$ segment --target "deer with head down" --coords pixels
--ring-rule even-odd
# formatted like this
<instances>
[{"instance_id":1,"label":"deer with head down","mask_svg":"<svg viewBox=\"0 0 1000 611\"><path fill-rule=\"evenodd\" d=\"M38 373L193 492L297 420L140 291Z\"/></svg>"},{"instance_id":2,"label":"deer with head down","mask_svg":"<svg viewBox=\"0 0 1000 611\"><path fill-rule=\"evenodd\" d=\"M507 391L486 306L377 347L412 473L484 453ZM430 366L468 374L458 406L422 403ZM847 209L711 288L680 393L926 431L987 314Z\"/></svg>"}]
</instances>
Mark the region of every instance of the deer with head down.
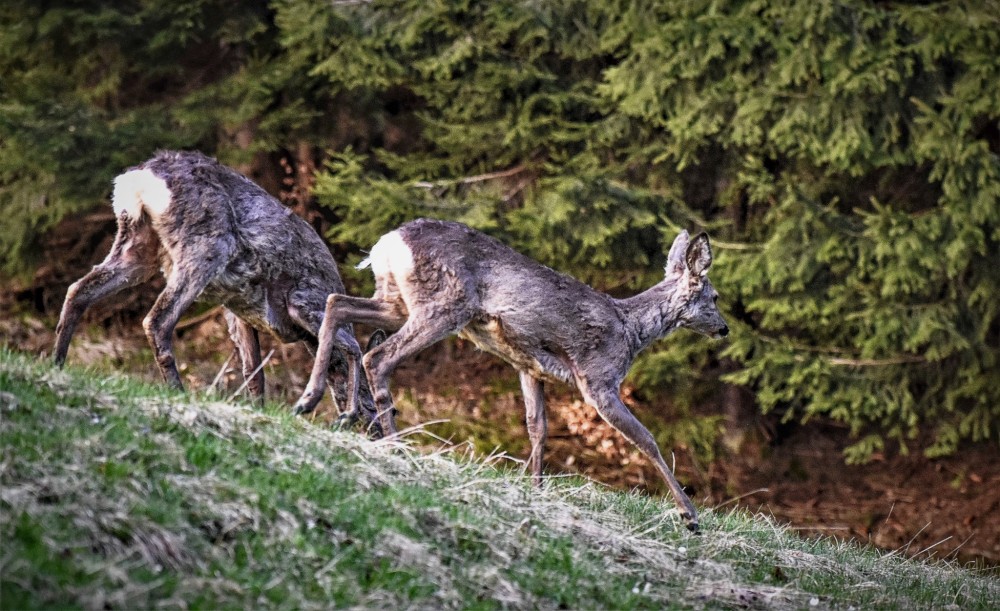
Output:
<instances>
[{"instance_id":1,"label":"deer with head down","mask_svg":"<svg viewBox=\"0 0 1000 611\"><path fill-rule=\"evenodd\" d=\"M666 464L649 430L633 415L620 398L620 387L637 354L657 339L683 327L714 337L726 336L729 330L716 305L718 295L706 275L713 260L708 238L703 232L691 239L686 231L677 236L670 249L663 281L637 296L618 300L540 264L477 231L455 222L420 219L406 224L379 239L366 262L375 274L376 290L371 300L338 294L329 296L319 338L318 356L299 409L310 409L323 389L336 330L351 322L396 330L383 344L366 353L363 361L383 430L388 436L396 432L388 378L401 361L454 333L509 362L518 370L525 403L531 452L528 462L536 484L540 484L547 428L542 382L553 381L573 384L601 417L633 443L654 463L676 500L688 528L698 530L697 511Z\"/></svg>"},{"instance_id":2,"label":"deer with head down","mask_svg":"<svg viewBox=\"0 0 1000 611\"><path fill-rule=\"evenodd\" d=\"M161 269L167 284L142 323L160 370L169 386L183 388L172 348L174 329L183 313L197 300L224 306L230 334L235 343L249 391L257 398L263 397L264 384L258 332L269 332L284 342L304 341L314 353L327 297L345 292L335 261L325 243L311 226L246 177L213 159L196 152L164 151L115 178L112 203L117 219L117 233L109 255L69 288L58 323L54 354L56 364L64 364L71 338L82 315L92 303L149 280ZM373 418L372 397L360 372L361 350L348 323L330 330L327 352L333 347L337 353L337 375L331 370L330 377L338 403L347 406L346 418Z\"/></svg>"}]
</instances>

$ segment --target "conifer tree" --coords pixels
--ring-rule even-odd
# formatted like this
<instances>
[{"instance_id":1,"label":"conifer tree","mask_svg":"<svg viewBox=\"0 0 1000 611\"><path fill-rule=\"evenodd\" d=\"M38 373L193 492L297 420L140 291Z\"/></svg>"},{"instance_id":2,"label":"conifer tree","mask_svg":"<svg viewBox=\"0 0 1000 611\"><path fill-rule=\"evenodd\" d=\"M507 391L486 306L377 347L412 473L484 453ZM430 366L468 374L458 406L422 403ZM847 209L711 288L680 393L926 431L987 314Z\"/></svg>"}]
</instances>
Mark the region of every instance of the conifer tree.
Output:
<instances>
[{"instance_id":1,"label":"conifer tree","mask_svg":"<svg viewBox=\"0 0 1000 611\"><path fill-rule=\"evenodd\" d=\"M494 233L541 260L613 289L650 283L663 252L656 244L679 227L707 227L720 250L716 274L740 327L725 353L743 366L728 379L749 386L764 410L781 410L786 419L832 418L849 424L858 439L847 458L862 461L891 440L903 451L931 430L928 455L952 452L961 439L996 439L1000 406L998 355L998 151L1000 24L995 11L974 2L899 7L822 0L763 3L692 3L500 2L456 6L403 1L355 8L317 68L337 87L368 91L374 100L403 88L415 96L408 110L420 119L420 141L403 155L387 149L340 153L319 178L317 194L346 219L333 236L365 244L401 220L420 214L458 218ZM643 384L682 383L708 362L706 348L681 340L647 359L637 378Z\"/></svg>"},{"instance_id":2,"label":"conifer tree","mask_svg":"<svg viewBox=\"0 0 1000 611\"><path fill-rule=\"evenodd\" d=\"M997 440L1000 428L1000 323L997 313L1000 273L1000 15L990 3L967 1L903 4L824 0L734 2L553 0L438 3L411 0L317 3L307 0L241 3L184 0L164 5L141 3L115 8L99 3L8 3L0 11L0 203L4 216L2 252L9 262L23 262L32 238L67 212L98 205L114 172L162 147L200 148L232 162L250 155L307 149L325 154L313 193L335 224L328 237L344 252L362 253L385 231L414 216L448 217L479 227L543 262L612 292L625 294L654 283L662 273L663 247L680 228L709 230L717 253L713 276L734 327L730 343L715 346L680 335L658 346L636 368L634 380L642 389L668 388L677 401L689 400L723 357L735 364L727 379L752 390L760 407L795 421L826 417L847 424L858 439L847 458L862 461L878 450L920 448L931 456L950 453L967 440Z\"/></svg>"}]
</instances>

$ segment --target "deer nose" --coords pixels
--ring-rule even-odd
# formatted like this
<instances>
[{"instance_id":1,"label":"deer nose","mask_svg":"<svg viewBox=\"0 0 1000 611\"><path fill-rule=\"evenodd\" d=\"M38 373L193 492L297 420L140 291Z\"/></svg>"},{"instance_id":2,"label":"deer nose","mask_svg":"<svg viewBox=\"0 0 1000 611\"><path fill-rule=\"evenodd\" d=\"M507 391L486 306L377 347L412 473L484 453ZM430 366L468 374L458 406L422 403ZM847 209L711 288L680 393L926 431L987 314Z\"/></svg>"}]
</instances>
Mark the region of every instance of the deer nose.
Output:
<instances>
[{"instance_id":1,"label":"deer nose","mask_svg":"<svg viewBox=\"0 0 1000 611\"><path fill-rule=\"evenodd\" d=\"M729 334L729 330L728 326L724 325L718 332L721 337L725 337Z\"/></svg>"}]
</instances>

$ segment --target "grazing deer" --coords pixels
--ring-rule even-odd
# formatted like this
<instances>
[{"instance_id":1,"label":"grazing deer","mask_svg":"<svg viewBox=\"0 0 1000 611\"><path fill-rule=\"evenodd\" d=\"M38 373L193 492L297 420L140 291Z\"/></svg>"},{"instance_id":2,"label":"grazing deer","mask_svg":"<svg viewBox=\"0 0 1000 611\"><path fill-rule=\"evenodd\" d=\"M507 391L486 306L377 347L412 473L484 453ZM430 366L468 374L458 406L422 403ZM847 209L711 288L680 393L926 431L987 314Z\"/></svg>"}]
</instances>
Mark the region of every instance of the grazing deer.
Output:
<instances>
[{"instance_id":1,"label":"grazing deer","mask_svg":"<svg viewBox=\"0 0 1000 611\"><path fill-rule=\"evenodd\" d=\"M261 399L264 389L258 331L269 331L284 342L305 341L311 352L315 351L327 295L345 292L332 254L317 233L303 220L243 175L199 153L166 151L119 175L114 181L113 206L117 219L117 234L107 258L69 288L58 324L54 355L56 364L63 365L74 329L85 310L96 301L149 280L160 268L166 277L166 286L142 323L165 381L178 390L183 387L172 349L173 333L180 316L196 299L224 305L230 334L236 346L250 393ZM372 396L360 374L361 350L348 323L332 330L328 343L339 350L346 360L347 385L333 384L341 406L347 398L347 418L354 419L361 415L373 418ZM343 369L343 360L338 358L338 369Z\"/></svg>"},{"instance_id":2,"label":"grazing deer","mask_svg":"<svg viewBox=\"0 0 1000 611\"><path fill-rule=\"evenodd\" d=\"M727 336L729 330L716 305L718 295L706 275L713 259L706 234L690 238L685 230L675 239L669 253L663 282L629 299L616 299L527 258L490 237L458 223L421 219L406 224L380 238L366 261L375 275L376 291L371 300L335 294L328 297L315 366L299 409L308 410L322 391L335 331L348 323L362 323L397 331L362 358L384 434L396 433L388 378L400 362L454 332L510 363L518 370L526 408L531 450L529 462L536 484L540 484L547 429L542 381L574 383L587 403L653 461L672 493L690 530L698 530L696 510L667 466L651 434L619 399L620 386L637 354L655 340L683 326L713 337Z\"/></svg>"}]
</instances>

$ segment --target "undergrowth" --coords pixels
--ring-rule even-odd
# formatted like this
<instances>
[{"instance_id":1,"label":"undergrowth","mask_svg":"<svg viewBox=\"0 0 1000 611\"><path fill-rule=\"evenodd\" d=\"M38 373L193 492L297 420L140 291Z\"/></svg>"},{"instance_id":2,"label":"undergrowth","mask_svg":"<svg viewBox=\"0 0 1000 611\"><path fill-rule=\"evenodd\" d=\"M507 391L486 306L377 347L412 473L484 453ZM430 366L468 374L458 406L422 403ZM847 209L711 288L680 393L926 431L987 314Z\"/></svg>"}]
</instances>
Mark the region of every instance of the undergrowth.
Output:
<instances>
[{"instance_id":1,"label":"undergrowth","mask_svg":"<svg viewBox=\"0 0 1000 611\"><path fill-rule=\"evenodd\" d=\"M640 493L616 493L577 478L553 478L536 491L514 462L503 456L476 456L453 447L420 454L403 441L374 443L354 433L333 431L290 416L285 407L232 404L215 396L174 393L159 386L80 369L57 370L30 357L0 349L0 608L245 608L312 609L336 607L395 608L620 608L631 609L764 607L771 608L995 608L1000 600L1000 582L953 565L924 563L842 542L802 539L765 516L703 509L701 536L687 533L672 503Z\"/></svg>"}]
</instances>

